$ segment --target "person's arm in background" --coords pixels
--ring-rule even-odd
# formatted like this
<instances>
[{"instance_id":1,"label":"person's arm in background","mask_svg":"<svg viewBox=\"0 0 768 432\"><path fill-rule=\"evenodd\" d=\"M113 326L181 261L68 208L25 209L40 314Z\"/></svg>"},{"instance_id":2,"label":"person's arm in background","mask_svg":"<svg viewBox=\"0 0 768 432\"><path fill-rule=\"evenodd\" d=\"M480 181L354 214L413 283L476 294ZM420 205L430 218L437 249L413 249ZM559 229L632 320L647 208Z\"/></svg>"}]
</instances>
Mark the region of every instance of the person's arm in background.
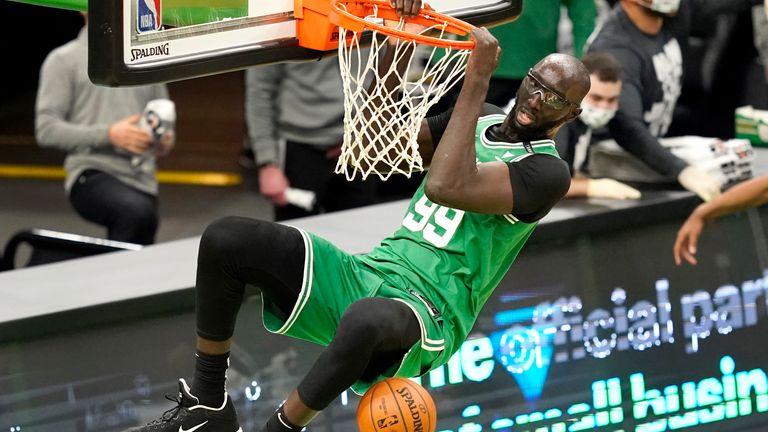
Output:
<instances>
[{"instance_id":1,"label":"person's arm in background","mask_svg":"<svg viewBox=\"0 0 768 432\"><path fill-rule=\"evenodd\" d=\"M539 220L567 191L569 177L566 164L554 155L534 154L513 163L497 161L477 163L475 148L475 131L478 118L484 110L488 82L498 62L500 50L496 40L486 28L472 29L471 36L476 43L467 63L465 80L449 121L434 151L424 187L424 194L433 203L465 211L489 214L512 214L525 222ZM569 111L567 115L572 116L574 111Z\"/></svg>"},{"instance_id":2,"label":"person's arm in background","mask_svg":"<svg viewBox=\"0 0 768 432\"><path fill-rule=\"evenodd\" d=\"M594 30L596 25L597 17L597 8L595 0L563 0L562 2L567 8L568 15L571 21L572 25L574 57L582 58L587 40Z\"/></svg>"},{"instance_id":3,"label":"person's arm in background","mask_svg":"<svg viewBox=\"0 0 768 432\"><path fill-rule=\"evenodd\" d=\"M70 110L75 97L73 84L76 80L74 75L76 68L66 62L75 61L54 52L45 61L41 69L36 102L35 134L38 144L43 147L53 147L68 152L72 152L87 148L106 147L110 145L122 148L136 154L140 154L148 148L151 141L150 135L138 127L140 112L112 124L82 125L71 123L69 119L71 114Z\"/></svg>"},{"instance_id":4,"label":"person's arm in background","mask_svg":"<svg viewBox=\"0 0 768 432\"><path fill-rule=\"evenodd\" d=\"M644 66L641 57L626 49L612 49L608 51L615 56L624 67L624 78L618 112L608 125L611 136L620 146L652 168L661 174L671 179L676 179L686 189L697 194L704 202L719 195L721 184L716 178L690 165L662 146L646 125L643 119L643 109L640 72Z\"/></svg>"},{"instance_id":5,"label":"person's arm in background","mask_svg":"<svg viewBox=\"0 0 768 432\"><path fill-rule=\"evenodd\" d=\"M680 265L683 259L694 266L698 263L695 257L699 237L706 223L727 214L754 207L760 206L768 203L768 176L761 176L741 183L731 188L716 199L698 206L679 229L673 248L674 257L676 264Z\"/></svg>"},{"instance_id":6,"label":"person's arm in background","mask_svg":"<svg viewBox=\"0 0 768 432\"><path fill-rule=\"evenodd\" d=\"M274 64L247 69L245 75L245 113L248 137L250 145L254 153L259 172L260 193L269 198L277 205L285 205L287 201L285 192L289 185L288 181L279 163L279 140L277 126L279 111L278 106L279 88L286 72L284 65Z\"/></svg>"},{"instance_id":7,"label":"person's arm in background","mask_svg":"<svg viewBox=\"0 0 768 432\"><path fill-rule=\"evenodd\" d=\"M766 6L753 7L753 23L754 43L759 55L761 63L764 69L766 81L768 81L768 19Z\"/></svg>"},{"instance_id":8,"label":"person's arm in background","mask_svg":"<svg viewBox=\"0 0 768 432\"><path fill-rule=\"evenodd\" d=\"M642 64L640 56L626 49L612 49L608 51L623 65L624 77L618 111L608 125L611 136L623 148L646 163L649 167L670 178L675 178L688 164L673 154L661 145L658 140L650 131L643 119L642 85L640 75L643 68L647 66Z\"/></svg>"},{"instance_id":9,"label":"person's arm in background","mask_svg":"<svg viewBox=\"0 0 768 432\"><path fill-rule=\"evenodd\" d=\"M608 178L602 178L594 179L578 174L572 178L570 187L564 198L578 198L583 197L599 199L615 199L620 200L637 199L641 198L641 192L634 188L616 180Z\"/></svg>"}]
</instances>

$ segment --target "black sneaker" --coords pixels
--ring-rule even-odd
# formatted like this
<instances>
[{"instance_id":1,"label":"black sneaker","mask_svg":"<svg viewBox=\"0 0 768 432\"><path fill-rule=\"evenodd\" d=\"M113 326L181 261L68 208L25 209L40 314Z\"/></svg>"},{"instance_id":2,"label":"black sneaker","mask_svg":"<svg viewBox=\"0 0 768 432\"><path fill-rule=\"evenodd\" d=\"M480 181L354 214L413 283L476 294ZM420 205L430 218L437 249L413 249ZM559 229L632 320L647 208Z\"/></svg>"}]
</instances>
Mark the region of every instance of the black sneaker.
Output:
<instances>
[{"instance_id":1,"label":"black sneaker","mask_svg":"<svg viewBox=\"0 0 768 432\"><path fill-rule=\"evenodd\" d=\"M198 398L192 395L184 379L179 379L179 399L166 395L166 398L179 404L175 407L165 412L160 419L154 420L146 425L129 429L128 432L242 432L237 420L236 413L229 396L225 395L225 400L221 407L215 408L200 405Z\"/></svg>"}]
</instances>

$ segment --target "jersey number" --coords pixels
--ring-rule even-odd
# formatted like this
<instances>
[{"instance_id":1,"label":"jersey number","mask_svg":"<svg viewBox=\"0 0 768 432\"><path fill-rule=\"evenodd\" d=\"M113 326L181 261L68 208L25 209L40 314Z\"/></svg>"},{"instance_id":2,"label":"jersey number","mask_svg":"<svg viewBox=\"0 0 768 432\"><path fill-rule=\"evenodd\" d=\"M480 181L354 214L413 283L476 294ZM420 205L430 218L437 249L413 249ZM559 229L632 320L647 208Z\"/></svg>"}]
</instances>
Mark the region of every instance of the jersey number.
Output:
<instances>
[{"instance_id":1,"label":"jersey number","mask_svg":"<svg viewBox=\"0 0 768 432\"><path fill-rule=\"evenodd\" d=\"M415 204L414 209L415 212L408 212L402 223L404 227L413 232L422 232L423 238L437 247L445 247L451 240L461 222L464 215L464 211L454 209L438 205L428 200L426 196L422 196Z\"/></svg>"}]
</instances>

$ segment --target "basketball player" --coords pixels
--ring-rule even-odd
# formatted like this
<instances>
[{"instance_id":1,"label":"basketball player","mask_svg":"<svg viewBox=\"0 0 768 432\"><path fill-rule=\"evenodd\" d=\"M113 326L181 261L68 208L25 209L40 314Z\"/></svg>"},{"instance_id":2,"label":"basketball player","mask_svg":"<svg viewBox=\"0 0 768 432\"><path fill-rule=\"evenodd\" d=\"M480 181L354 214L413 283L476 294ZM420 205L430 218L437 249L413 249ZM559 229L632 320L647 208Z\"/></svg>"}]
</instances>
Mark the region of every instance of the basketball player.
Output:
<instances>
[{"instance_id":1,"label":"basketball player","mask_svg":"<svg viewBox=\"0 0 768 432\"><path fill-rule=\"evenodd\" d=\"M349 255L321 238L298 229L269 222L233 217L213 222L202 236L198 259L197 290L197 354L195 376L191 389L180 379L179 405L151 424L132 431L240 431L234 409L224 387L232 334L246 283L262 287L265 326L269 331L327 345L306 376L267 422L262 432L299 431L348 387L361 394L375 382L389 376L414 377L447 362L463 343L482 307L542 217L563 197L570 185L569 167L558 157L552 138L563 124L576 118L590 85L588 70L574 56L550 54L531 69L517 94L517 105L507 117L500 108L484 104L488 83L499 59L499 45L485 27L472 31L476 46L468 61L464 85L452 111L425 120L418 136L421 153L431 165L428 175L415 194L400 228L366 256Z\"/></svg>"}]
</instances>

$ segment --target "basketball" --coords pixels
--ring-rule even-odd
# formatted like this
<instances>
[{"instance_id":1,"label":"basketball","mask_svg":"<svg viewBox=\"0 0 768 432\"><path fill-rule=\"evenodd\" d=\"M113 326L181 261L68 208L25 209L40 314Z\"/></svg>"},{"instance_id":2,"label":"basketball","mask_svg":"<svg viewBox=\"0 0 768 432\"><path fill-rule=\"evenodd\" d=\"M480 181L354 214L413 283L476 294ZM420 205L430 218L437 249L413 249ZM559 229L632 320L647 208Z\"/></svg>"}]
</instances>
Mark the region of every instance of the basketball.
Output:
<instances>
[{"instance_id":1,"label":"basketball","mask_svg":"<svg viewBox=\"0 0 768 432\"><path fill-rule=\"evenodd\" d=\"M429 393L420 385L408 379L394 377L377 383L364 394L357 408L357 421L360 432L434 432L436 428L436 410L434 402Z\"/></svg>"}]
</instances>

